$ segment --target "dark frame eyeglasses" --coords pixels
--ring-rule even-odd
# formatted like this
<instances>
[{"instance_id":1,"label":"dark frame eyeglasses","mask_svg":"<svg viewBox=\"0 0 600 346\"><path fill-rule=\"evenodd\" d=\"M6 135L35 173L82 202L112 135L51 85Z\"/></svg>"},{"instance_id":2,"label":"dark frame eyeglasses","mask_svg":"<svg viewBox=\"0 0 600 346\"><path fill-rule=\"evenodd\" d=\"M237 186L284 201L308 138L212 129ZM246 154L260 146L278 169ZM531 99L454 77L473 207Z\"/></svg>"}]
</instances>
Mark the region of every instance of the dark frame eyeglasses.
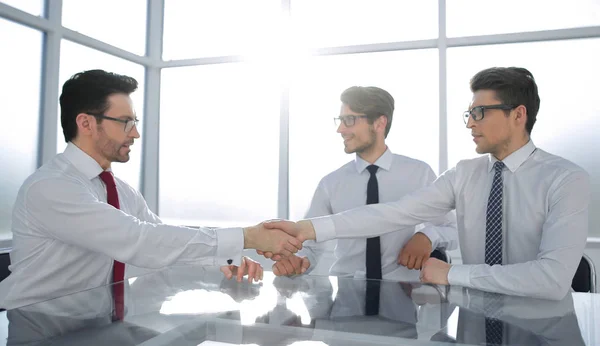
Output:
<instances>
[{"instance_id":1,"label":"dark frame eyeglasses","mask_svg":"<svg viewBox=\"0 0 600 346\"><path fill-rule=\"evenodd\" d=\"M517 107L517 105L499 104L495 105L489 105L473 107L472 109L464 112L463 115L463 120L466 125L470 116L473 120L478 121L484 118L484 111L487 110L497 109L500 110L511 110Z\"/></svg>"},{"instance_id":2,"label":"dark frame eyeglasses","mask_svg":"<svg viewBox=\"0 0 600 346\"><path fill-rule=\"evenodd\" d=\"M358 118L367 118L374 117L371 115L344 115L337 117L333 117L335 125L338 126L343 122L346 127L350 127L355 125L357 117Z\"/></svg>"},{"instance_id":3,"label":"dark frame eyeglasses","mask_svg":"<svg viewBox=\"0 0 600 346\"><path fill-rule=\"evenodd\" d=\"M137 126L139 122L139 119L130 119L126 120L107 116L103 114L85 113L101 119L105 119L122 123L124 124L124 132L129 133L133 128L134 126L138 127Z\"/></svg>"}]
</instances>

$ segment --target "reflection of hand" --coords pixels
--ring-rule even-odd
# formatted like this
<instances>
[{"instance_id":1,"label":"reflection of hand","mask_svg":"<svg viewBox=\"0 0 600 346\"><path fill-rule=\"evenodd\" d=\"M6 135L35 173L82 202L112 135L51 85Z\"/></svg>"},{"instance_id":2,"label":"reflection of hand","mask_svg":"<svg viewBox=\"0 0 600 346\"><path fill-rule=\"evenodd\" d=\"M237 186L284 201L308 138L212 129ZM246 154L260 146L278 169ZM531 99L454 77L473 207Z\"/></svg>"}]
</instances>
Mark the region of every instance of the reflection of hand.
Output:
<instances>
[{"instance_id":1,"label":"reflection of hand","mask_svg":"<svg viewBox=\"0 0 600 346\"><path fill-rule=\"evenodd\" d=\"M412 236L410 240L404 245L399 254L398 259L398 263L410 269L421 269L422 265L428 260L432 250L432 244L429 238L425 234L418 232Z\"/></svg>"},{"instance_id":2,"label":"reflection of hand","mask_svg":"<svg viewBox=\"0 0 600 346\"><path fill-rule=\"evenodd\" d=\"M305 280L306 276L291 278L283 276L277 276L273 281L273 285L277 290L282 297L290 298L297 292L306 292L310 290L310 286L306 279Z\"/></svg>"},{"instance_id":3,"label":"reflection of hand","mask_svg":"<svg viewBox=\"0 0 600 346\"><path fill-rule=\"evenodd\" d=\"M251 248L284 256L285 257L292 255L302 248L302 242L294 237L276 228L267 228L264 223L255 226L244 228L244 248Z\"/></svg>"},{"instance_id":4,"label":"reflection of hand","mask_svg":"<svg viewBox=\"0 0 600 346\"><path fill-rule=\"evenodd\" d=\"M256 283L263 278L263 269L261 265L257 262L249 258L244 256L242 259L241 264L239 268L233 265L223 266L220 268L223 273L227 279L231 279L234 276L236 276L238 282L241 282L243 277L247 274L249 284L253 279Z\"/></svg>"},{"instance_id":5,"label":"reflection of hand","mask_svg":"<svg viewBox=\"0 0 600 346\"><path fill-rule=\"evenodd\" d=\"M261 291L262 283L254 284L256 283L250 283L244 280L239 283L233 280L229 280L224 277L220 285L220 291L225 294L229 296L235 301L239 303L246 300L251 300L259 296Z\"/></svg>"},{"instance_id":6,"label":"reflection of hand","mask_svg":"<svg viewBox=\"0 0 600 346\"><path fill-rule=\"evenodd\" d=\"M413 288L411 292L411 298L415 304L419 305L432 304L439 304L443 303L445 298L445 294L441 291L439 287L435 285L422 285L418 283L412 283Z\"/></svg>"},{"instance_id":7,"label":"reflection of hand","mask_svg":"<svg viewBox=\"0 0 600 346\"><path fill-rule=\"evenodd\" d=\"M439 260L435 258L429 258L425 263L422 268L420 276L421 282L426 283L445 285L448 285L448 275L451 265L443 261Z\"/></svg>"},{"instance_id":8,"label":"reflection of hand","mask_svg":"<svg viewBox=\"0 0 600 346\"><path fill-rule=\"evenodd\" d=\"M303 274L310 266L310 262L307 257L301 257L294 255L281 259L273 264L272 268L273 272L276 276L287 276Z\"/></svg>"}]
</instances>

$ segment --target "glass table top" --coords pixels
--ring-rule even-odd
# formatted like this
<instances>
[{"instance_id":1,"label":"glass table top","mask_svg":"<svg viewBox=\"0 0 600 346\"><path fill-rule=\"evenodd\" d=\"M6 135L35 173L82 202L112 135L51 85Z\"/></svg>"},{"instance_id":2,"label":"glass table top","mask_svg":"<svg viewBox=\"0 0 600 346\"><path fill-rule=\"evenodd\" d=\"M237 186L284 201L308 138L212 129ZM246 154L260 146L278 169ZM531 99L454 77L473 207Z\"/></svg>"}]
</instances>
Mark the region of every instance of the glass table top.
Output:
<instances>
[{"instance_id":1,"label":"glass table top","mask_svg":"<svg viewBox=\"0 0 600 346\"><path fill-rule=\"evenodd\" d=\"M361 280L350 278L305 275L292 278L278 277L265 271L264 280L258 283L239 282L225 279L218 268L192 267L179 267L144 274L125 280L125 318L121 321L113 321L111 286L104 286L0 313L0 345L299 345L481 345L490 344L519 345L600 345L600 294L572 293L560 301L555 301L491 294L471 289L389 281ZM379 307L373 310L372 301L379 301Z\"/></svg>"}]
</instances>

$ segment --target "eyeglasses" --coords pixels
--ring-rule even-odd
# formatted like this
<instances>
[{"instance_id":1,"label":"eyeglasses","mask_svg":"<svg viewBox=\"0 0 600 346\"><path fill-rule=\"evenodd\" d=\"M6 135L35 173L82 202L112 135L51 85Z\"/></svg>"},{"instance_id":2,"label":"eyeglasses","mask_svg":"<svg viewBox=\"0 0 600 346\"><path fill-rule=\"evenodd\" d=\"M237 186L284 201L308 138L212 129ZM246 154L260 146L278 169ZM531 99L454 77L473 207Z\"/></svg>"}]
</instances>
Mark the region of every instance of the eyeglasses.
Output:
<instances>
[{"instance_id":1,"label":"eyeglasses","mask_svg":"<svg viewBox=\"0 0 600 346\"><path fill-rule=\"evenodd\" d=\"M128 120L111 117L100 114L86 113L93 116L97 118L105 119L122 123L124 124L124 132L129 133L133 128L134 126L138 127L137 126L139 122L139 119L128 119Z\"/></svg>"},{"instance_id":2,"label":"eyeglasses","mask_svg":"<svg viewBox=\"0 0 600 346\"><path fill-rule=\"evenodd\" d=\"M355 125L357 117L358 118L368 118L371 116L367 115L341 115L343 116L336 117L334 118L334 122L336 126L338 126L343 122L346 127L350 127Z\"/></svg>"},{"instance_id":3,"label":"eyeglasses","mask_svg":"<svg viewBox=\"0 0 600 346\"><path fill-rule=\"evenodd\" d=\"M484 110L492 109L507 110L511 110L519 106L514 105L498 104L499 105L494 105L480 106L474 107L470 110L463 112L463 120L466 125L470 116L475 122L484 118Z\"/></svg>"}]
</instances>

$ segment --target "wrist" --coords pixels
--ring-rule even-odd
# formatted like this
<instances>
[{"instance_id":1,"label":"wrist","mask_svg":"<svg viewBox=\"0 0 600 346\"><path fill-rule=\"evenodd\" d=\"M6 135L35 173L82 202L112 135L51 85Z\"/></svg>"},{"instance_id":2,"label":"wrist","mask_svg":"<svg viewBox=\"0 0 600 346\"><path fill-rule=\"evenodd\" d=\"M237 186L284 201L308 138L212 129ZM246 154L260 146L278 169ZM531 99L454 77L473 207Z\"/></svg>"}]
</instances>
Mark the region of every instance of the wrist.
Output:
<instances>
[{"instance_id":1,"label":"wrist","mask_svg":"<svg viewBox=\"0 0 600 346\"><path fill-rule=\"evenodd\" d=\"M254 241L254 239L256 231L256 226L252 226L244 228L243 227L244 243L244 249L252 248L256 248Z\"/></svg>"},{"instance_id":2,"label":"wrist","mask_svg":"<svg viewBox=\"0 0 600 346\"><path fill-rule=\"evenodd\" d=\"M300 235L303 239L304 240L316 240L316 236L313 224L310 220L302 220L297 222L297 223L300 228Z\"/></svg>"},{"instance_id":3,"label":"wrist","mask_svg":"<svg viewBox=\"0 0 600 346\"><path fill-rule=\"evenodd\" d=\"M447 285L449 285L450 279L449 280L450 275L450 271L452 267L452 265L450 264L448 264L446 272L445 283Z\"/></svg>"},{"instance_id":4,"label":"wrist","mask_svg":"<svg viewBox=\"0 0 600 346\"><path fill-rule=\"evenodd\" d=\"M417 235L419 235L425 240L429 243L430 246L433 246L433 243L429 236L426 233L422 232L418 232Z\"/></svg>"},{"instance_id":5,"label":"wrist","mask_svg":"<svg viewBox=\"0 0 600 346\"><path fill-rule=\"evenodd\" d=\"M430 228L426 228L417 232L416 234L420 234L424 236L428 240L432 247L432 250L436 248L438 244L439 236L435 230Z\"/></svg>"}]
</instances>

